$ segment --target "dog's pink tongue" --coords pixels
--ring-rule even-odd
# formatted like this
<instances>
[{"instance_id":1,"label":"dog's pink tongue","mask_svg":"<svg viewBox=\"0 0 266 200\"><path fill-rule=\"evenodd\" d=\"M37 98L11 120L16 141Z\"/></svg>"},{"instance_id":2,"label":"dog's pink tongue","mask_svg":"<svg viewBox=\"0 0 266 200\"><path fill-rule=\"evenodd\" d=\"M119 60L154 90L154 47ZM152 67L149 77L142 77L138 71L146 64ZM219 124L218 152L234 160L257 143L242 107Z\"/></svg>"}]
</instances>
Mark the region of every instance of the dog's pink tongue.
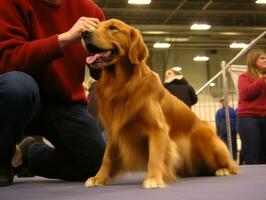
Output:
<instances>
[{"instance_id":1,"label":"dog's pink tongue","mask_svg":"<svg viewBox=\"0 0 266 200\"><path fill-rule=\"evenodd\" d=\"M98 54L96 54L92 56L88 56L86 59L86 63L88 64L92 64L98 57Z\"/></svg>"},{"instance_id":2,"label":"dog's pink tongue","mask_svg":"<svg viewBox=\"0 0 266 200\"><path fill-rule=\"evenodd\" d=\"M99 60L108 58L111 54L113 52L109 51L105 51L98 53L94 55L91 55L86 58L86 62L87 64L91 64L97 60L95 59L99 59Z\"/></svg>"}]
</instances>

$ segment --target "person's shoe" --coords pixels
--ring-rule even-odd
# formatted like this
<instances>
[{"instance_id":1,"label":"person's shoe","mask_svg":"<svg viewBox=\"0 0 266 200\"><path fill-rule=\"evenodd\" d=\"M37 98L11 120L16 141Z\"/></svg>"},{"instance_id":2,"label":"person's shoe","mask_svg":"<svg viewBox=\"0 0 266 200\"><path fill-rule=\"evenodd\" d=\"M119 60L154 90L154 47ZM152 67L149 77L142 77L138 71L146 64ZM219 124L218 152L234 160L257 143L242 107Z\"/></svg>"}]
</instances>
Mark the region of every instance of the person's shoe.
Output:
<instances>
[{"instance_id":1,"label":"person's shoe","mask_svg":"<svg viewBox=\"0 0 266 200\"><path fill-rule=\"evenodd\" d=\"M18 177L33 177L35 176L27 166L21 165L23 166L21 166L18 168L13 171L15 171L15 175Z\"/></svg>"},{"instance_id":2,"label":"person's shoe","mask_svg":"<svg viewBox=\"0 0 266 200\"><path fill-rule=\"evenodd\" d=\"M8 186L13 184L13 171L11 167L11 166L0 165L0 186Z\"/></svg>"},{"instance_id":3,"label":"person's shoe","mask_svg":"<svg viewBox=\"0 0 266 200\"><path fill-rule=\"evenodd\" d=\"M12 159L12 166L14 169L14 173L19 177L32 177L34 176L29 169L27 165L28 155L28 151L31 145L37 142L37 141L35 138L31 137L25 137L20 144L16 146L16 151Z\"/></svg>"},{"instance_id":4,"label":"person's shoe","mask_svg":"<svg viewBox=\"0 0 266 200\"><path fill-rule=\"evenodd\" d=\"M27 161L28 155L28 151L31 145L37 142L39 142L33 137L29 137L31 136L24 138L18 146L20 148L22 157L22 162L24 161L23 159L26 159Z\"/></svg>"},{"instance_id":5,"label":"person's shoe","mask_svg":"<svg viewBox=\"0 0 266 200\"><path fill-rule=\"evenodd\" d=\"M19 167L22 163L22 153L20 148L17 144L16 146L15 152L14 154L11 161L11 165L14 169L15 168Z\"/></svg>"}]
</instances>

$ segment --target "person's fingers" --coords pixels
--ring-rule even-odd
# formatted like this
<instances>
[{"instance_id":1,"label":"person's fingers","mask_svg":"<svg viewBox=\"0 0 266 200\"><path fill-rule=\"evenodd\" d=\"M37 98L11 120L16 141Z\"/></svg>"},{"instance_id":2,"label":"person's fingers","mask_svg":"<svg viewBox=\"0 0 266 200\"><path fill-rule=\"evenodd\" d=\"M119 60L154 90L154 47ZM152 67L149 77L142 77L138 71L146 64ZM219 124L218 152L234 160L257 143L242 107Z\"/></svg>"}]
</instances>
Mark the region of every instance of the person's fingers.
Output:
<instances>
[{"instance_id":1,"label":"person's fingers","mask_svg":"<svg viewBox=\"0 0 266 200\"><path fill-rule=\"evenodd\" d=\"M86 30L93 30L96 28L94 26L83 21L80 22L80 26L81 32L82 32Z\"/></svg>"},{"instance_id":2,"label":"person's fingers","mask_svg":"<svg viewBox=\"0 0 266 200\"><path fill-rule=\"evenodd\" d=\"M91 21L95 23L96 24L100 24L100 20L97 18L88 18L88 21Z\"/></svg>"},{"instance_id":3,"label":"person's fingers","mask_svg":"<svg viewBox=\"0 0 266 200\"><path fill-rule=\"evenodd\" d=\"M83 17L81 19L82 22L88 25L95 27L95 28L98 27L98 26L100 23L99 19L95 18L91 18Z\"/></svg>"}]
</instances>

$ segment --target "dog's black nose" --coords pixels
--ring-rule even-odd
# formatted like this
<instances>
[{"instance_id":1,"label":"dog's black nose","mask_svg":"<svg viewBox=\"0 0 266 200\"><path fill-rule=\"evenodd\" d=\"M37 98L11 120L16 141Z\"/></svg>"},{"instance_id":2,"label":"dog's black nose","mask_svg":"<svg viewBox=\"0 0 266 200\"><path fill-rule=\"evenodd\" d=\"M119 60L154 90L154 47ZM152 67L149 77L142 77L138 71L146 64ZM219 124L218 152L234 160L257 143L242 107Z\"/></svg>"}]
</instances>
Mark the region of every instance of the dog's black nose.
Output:
<instances>
[{"instance_id":1,"label":"dog's black nose","mask_svg":"<svg viewBox=\"0 0 266 200\"><path fill-rule=\"evenodd\" d=\"M90 38L92 35L92 31L86 30L85 32L84 30L81 34L82 38Z\"/></svg>"}]
</instances>

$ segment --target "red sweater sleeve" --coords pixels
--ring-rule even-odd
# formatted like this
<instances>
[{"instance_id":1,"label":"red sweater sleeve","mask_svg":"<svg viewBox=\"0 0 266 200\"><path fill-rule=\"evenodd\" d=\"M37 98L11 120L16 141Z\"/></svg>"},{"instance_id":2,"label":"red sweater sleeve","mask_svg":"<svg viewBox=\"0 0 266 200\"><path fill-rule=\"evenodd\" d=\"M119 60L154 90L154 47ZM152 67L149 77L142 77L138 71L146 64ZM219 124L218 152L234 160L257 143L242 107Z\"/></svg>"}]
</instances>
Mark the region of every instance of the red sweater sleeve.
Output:
<instances>
[{"instance_id":1,"label":"red sweater sleeve","mask_svg":"<svg viewBox=\"0 0 266 200\"><path fill-rule=\"evenodd\" d=\"M261 93L263 88L266 87L265 81L265 77L263 77L256 79L253 78L246 73L244 73L240 75L238 81L238 89L240 98L244 100L251 100L257 98Z\"/></svg>"},{"instance_id":2,"label":"red sweater sleeve","mask_svg":"<svg viewBox=\"0 0 266 200\"><path fill-rule=\"evenodd\" d=\"M17 70L24 71L28 73L33 74L40 72L43 66L47 66L56 58L62 56L62 53L59 44L57 35L53 35L47 38L42 39L38 39L32 38L31 32L38 31L38 29L31 27L34 23L32 15L35 15L28 1L14 0L1 0L0 15L0 73L7 71Z\"/></svg>"}]
</instances>

